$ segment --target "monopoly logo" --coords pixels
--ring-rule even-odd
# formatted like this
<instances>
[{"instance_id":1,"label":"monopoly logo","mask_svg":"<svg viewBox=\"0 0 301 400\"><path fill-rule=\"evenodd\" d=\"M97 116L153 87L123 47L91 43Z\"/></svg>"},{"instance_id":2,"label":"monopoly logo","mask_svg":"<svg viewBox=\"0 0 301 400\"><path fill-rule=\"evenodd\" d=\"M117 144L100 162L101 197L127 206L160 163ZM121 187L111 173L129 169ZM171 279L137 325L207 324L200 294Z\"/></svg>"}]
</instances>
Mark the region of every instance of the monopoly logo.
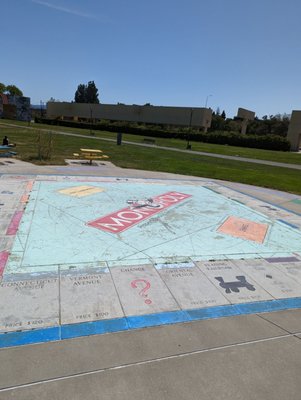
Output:
<instances>
[{"instance_id":1,"label":"monopoly logo","mask_svg":"<svg viewBox=\"0 0 301 400\"><path fill-rule=\"evenodd\" d=\"M137 207L128 207L95 220L87 223L87 225L110 233L120 233L141 222L149 218L178 203L183 201L188 198L193 197L190 195L177 192L169 192L152 198L152 204L156 205L145 205Z\"/></svg>"}]
</instances>

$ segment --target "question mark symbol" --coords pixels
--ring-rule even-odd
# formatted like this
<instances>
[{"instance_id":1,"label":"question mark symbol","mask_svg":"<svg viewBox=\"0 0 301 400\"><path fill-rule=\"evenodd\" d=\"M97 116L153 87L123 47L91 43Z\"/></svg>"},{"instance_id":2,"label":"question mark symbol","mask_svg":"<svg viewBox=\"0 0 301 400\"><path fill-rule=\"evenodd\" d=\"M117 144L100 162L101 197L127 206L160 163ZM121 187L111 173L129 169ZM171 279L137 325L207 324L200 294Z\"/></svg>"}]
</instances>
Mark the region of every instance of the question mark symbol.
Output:
<instances>
[{"instance_id":1,"label":"question mark symbol","mask_svg":"<svg viewBox=\"0 0 301 400\"><path fill-rule=\"evenodd\" d=\"M138 288L139 283L140 284L143 284L143 287L141 291L140 289L139 295L144 298L146 298L144 302L147 304L151 304L152 302L151 300L147 298L149 294L145 293L150 289L151 285L147 280L143 279L137 279L131 282L131 287L134 288Z\"/></svg>"}]
</instances>

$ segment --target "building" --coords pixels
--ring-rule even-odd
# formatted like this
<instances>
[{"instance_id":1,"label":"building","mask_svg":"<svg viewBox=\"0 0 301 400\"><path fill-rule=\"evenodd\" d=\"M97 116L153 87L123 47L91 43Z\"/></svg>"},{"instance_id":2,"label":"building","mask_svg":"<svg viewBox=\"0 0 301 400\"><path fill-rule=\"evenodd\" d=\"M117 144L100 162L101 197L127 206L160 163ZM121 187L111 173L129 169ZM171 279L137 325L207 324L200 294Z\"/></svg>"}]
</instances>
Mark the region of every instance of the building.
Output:
<instances>
[{"instance_id":1,"label":"building","mask_svg":"<svg viewBox=\"0 0 301 400\"><path fill-rule=\"evenodd\" d=\"M0 118L3 118L24 121L30 121L31 117L30 106L30 99L29 97L0 94Z\"/></svg>"},{"instance_id":2,"label":"building","mask_svg":"<svg viewBox=\"0 0 301 400\"><path fill-rule=\"evenodd\" d=\"M95 121L100 120L121 121L157 124L183 126L192 126L202 128L206 131L211 126L212 114L211 109L205 108L177 107L160 106L142 105L127 105L119 104L115 105L107 104L93 104L79 103L57 102L47 102L47 118L54 119L81 121Z\"/></svg>"},{"instance_id":3,"label":"building","mask_svg":"<svg viewBox=\"0 0 301 400\"><path fill-rule=\"evenodd\" d=\"M291 145L291 151L299 151L301 148L301 111L299 110L293 110L292 113L288 131L287 139L290 141Z\"/></svg>"}]
</instances>

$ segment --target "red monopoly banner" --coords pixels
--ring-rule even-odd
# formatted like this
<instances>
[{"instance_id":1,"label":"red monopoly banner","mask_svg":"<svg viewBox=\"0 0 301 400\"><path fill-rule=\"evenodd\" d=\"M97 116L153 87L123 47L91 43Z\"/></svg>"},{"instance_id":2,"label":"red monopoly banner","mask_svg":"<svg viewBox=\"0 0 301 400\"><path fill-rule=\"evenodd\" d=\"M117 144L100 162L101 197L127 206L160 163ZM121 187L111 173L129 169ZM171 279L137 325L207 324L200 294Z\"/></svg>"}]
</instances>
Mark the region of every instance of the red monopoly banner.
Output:
<instances>
[{"instance_id":1,"label":"red monopoly banner","mask_svg":"<svg viewBox=\"0 0 301 400\"><path fill-rule=\"evenodd\" d=\"M146 200L145 204L140 201L138 202L132 201L133 205L131 207L127 207L120 210L87 223L87 225L110 233L120 233L162 211L193 196L178 192L169 192Z\"/></svg>"}]
</instances>

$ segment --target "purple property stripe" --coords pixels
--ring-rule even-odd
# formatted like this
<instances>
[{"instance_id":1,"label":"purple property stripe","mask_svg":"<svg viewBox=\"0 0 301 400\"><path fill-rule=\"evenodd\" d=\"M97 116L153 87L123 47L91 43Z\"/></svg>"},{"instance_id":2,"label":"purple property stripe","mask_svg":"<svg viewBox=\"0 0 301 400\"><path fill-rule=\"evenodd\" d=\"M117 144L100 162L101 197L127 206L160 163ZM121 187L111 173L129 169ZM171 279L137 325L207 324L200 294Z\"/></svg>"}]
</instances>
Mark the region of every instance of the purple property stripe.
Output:
<instances>
[{"instance_id":1,"label":"purple property stripe","mask_svg":"<svg viewBox=\"0 0 301 400\"><path fill-rule=\"evenodd\" d=\"M9 252L7 251L4 251L0 252L0 278L3 275L4 269L9 256Z\"/></svg>"},{"instance_id":2,"label":"purple property stripe","mask_svg":"<svg viewBox=\"0 0 301 400\"><path fill-rule=\"evenodd\" d=\"M14 235L16 234L23 214L23 211L16 211L13 216L9 226L8 227L6 234L7 235Z\"/></svg>"},{"instance_id":3,"label":"purple property stripe","mask_svg":"<svg viewBox=\"0 0 301 400\"><path fill-rule=\"evenodd\" d=\"M276 257L274 258L266 258L265 260L270 263L274 263L289 262L297 262L301 260L296 257Z\"/></svg>"}]
</instances>

